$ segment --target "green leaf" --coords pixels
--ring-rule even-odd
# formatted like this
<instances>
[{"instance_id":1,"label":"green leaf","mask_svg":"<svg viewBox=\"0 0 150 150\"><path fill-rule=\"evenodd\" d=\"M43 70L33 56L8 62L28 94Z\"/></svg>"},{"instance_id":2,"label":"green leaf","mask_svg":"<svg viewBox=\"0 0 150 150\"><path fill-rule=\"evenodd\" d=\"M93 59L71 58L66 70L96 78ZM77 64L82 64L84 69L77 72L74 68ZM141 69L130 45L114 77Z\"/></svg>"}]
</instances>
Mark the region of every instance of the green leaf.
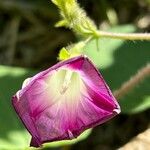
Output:
<instances>
[{"instance_id":1,"label":"green leaf","mask_svg":"<svg viewBox=\"0 0 150 150\"><path fill-rule=\"evenodd\" d=\"M0 66L0 150L22 150L28 147L30 140L30 136L26 130L23 126L20 120L14 110L11 103L11 98L16 92L16 91L20 89L23 81L28 77L32 76L32 75L36 72L25 69L8 67Z\"/></svg>"},{"instance_id":2,"label":"green leaf","mask_svg":"<svg viewBox=\"0 0 150 150\"><path fill-rule=\"evenodd\" d=\"M100 38L98 41L99 51L97 51L97 47L96 40L91 41L85 48L85 54L89 56L97 66L99 68L111 89L114 90L119 88L123 82L129 80L132 75L136 74L137 70L141 68L146 65L149 61L150 51L150 42L144 41L126 41L114 39L104 38L106 39ZM150 108L150 79L148 78L139 85L132 91L128 93L125 97L119 100L122 110L123 113L135 113L146 110L146 109ZM135 32L136 30L135 26L130 25L126 25L124 26L119 26L111 29L108 31L115 32Z\"/></svg>"}]
</instances>

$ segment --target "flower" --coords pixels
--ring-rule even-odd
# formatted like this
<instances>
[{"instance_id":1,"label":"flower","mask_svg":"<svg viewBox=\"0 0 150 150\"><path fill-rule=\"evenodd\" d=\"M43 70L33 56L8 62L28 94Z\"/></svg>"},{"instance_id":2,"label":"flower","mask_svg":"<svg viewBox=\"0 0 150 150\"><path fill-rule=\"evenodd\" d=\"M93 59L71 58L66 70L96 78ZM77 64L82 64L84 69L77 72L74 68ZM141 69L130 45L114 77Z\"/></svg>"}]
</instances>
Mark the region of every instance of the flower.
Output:
<instances>
[{"instance_id":1,"label":"flower","mask_svg":"<svg viewBox=\"0 0 150 150\"><path fill-rule=\"evenodd\" d=\"M31 146L38 147L42 145L43 143L53 141L72 139L76 137L85 130L89 128L94 127L105 122L113 117L119 113L120 109L119 105L115 99L106 83L101 75L89 59L85 56L78 56L67 60L60 62L48 69L39 73L33 77L25 80L21 89L13 96L12 101L14 107L17 113L24 124L32 136Z\"/></svg>"}]
</instances>

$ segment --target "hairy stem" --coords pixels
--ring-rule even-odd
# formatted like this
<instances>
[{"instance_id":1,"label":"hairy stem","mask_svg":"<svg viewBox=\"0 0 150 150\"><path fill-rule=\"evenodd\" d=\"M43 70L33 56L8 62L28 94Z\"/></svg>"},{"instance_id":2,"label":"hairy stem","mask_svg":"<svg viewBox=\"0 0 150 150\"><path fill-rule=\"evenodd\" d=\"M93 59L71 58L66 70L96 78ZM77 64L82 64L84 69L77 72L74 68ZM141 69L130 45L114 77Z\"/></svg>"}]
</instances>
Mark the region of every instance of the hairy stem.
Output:
<instances>
[{"instance_id":1,"label":"hairy stem","mask_svg":"<svg viewBox=\"0 0 150 150\"><path fill-rule=\"evenodd\" d=\"M125 40L150 40L150 33L114 33L102 31L99 31L99 37L108 38L120 39Z\"/></svg>"},{"instance_id":2,"label":"hairy stem","mask_svg":"<svg viewBox=\"0 0 150 150\"><path fill-rule=\"evenodd\" d=\"M124 95L125 95L130 91L143 80L147 77L150 76L150 64L147 64L147 65L138 71L137 74L136 74L129 79L129 80L122 84L120 88L118 90L114 91L114 96L118 99L122 98Z\"/></svg>"},{"instance_id":3,"label":"hairy stem","mask_svg":"<svg viewBox=\"0 0 150 150\"><path fill-rule=\"evenodd\" d=\"M101 37L108 38L118 39L127 40L150 40L150 33L114 33L102 31L97 29L97 28L93 21L87 16L85 11L81 8L76 0L71 0L73 1L67 0L52 0L52 1L60 10L60 12L62 19L57 25L57 27L65 26L66 27L71 29L77 34L84 37L92 36L94 38L103 38Z\"/></svg>"}]
</instances>

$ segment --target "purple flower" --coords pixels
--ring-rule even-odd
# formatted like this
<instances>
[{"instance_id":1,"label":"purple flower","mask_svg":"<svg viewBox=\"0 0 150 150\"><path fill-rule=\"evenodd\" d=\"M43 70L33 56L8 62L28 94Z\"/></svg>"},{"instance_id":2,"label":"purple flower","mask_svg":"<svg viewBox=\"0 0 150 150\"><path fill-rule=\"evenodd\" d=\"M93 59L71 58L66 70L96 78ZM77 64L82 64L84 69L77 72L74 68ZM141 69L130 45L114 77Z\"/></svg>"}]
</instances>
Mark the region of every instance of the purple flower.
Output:
<instances>
[{"instance_id":1,"label":"purple flower","mask_svg":"<svg viewBox=\"0 0 150 150\"><path fill-rule=\"evenodd\" d=\"M17 113L24 124L32 136L31 146L40 147L43 143L53 141L72 139L76 137L85 130L87 129L103 123L110 119L116 115L120 112L120 108L117 102L111 92L109 88L101 75L89 59L85 56L78 56L65 61L60 62L48 69L39 73L33 77L28 79L24 81L22 89L17 92L13 97L13 105Z\"/></svg>"}]
</instances>

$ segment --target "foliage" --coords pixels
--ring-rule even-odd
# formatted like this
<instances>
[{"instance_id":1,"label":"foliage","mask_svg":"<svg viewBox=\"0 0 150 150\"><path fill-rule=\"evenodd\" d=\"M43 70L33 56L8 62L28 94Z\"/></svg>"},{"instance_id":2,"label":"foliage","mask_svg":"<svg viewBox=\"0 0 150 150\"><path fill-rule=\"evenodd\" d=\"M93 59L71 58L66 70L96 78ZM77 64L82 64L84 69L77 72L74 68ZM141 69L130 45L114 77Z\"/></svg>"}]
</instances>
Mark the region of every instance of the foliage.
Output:
<instances>
[{"instance_id":1,"label":"foliage","mask_svg":"<svg viewBox=\"0 0 150 150\"><path fill-rule=\"evenodd\" d=\"M65 46L70 42L80 41L81 38L77 35L76 38L70 31L63 29L54 29L53 26L58 19L56 9L51 3L47 4L47 0L40 1L26 0L28 1L18 0L5 0L0 2L0 64L12 66L17 66L41 69L42 68L47 68L56 62L56 56L60 48ZM120 40L98 38L98 40L91 40L84 49L86 54L90 57L100 70L104 76L112 90L118 89L122 83L126 81L142 67L149 62L150 50L149 52L150 43L142 41L133 42L127 42ZM37 72L31 69L27 69L12 67L0 66L0 128L0 149L8 150L12 149L16 150L27 149L30 140L30 136L25 129L11 106L11 97L21 86L24 79L31 76ZM81 0L81 5L87 10L90 17L94 19L99 27L102 29L110 28L109 31L118 32L134 32L138 30L142 32L150 30L147 17L149 8L149 0L137 1L124 0L122 3L120 0L113 1L105 0L103 1L99 0L95 1L91 0ZM52 0L62 10L61 14L62 20L56 24L57 27L66 26L78 33L82 36L86 34L84 37L95 34L96 36L97 29L92 20L88 18L85 12L77 5L73 3L73 0L66 0L66 6L62 6L61 0ZM126 118L135 117L135 122L142 120L132 114L135 113L138 117L145 112L150 106L150 96L149 92L150 86L150 79L148 78L142 82L132 91L120 100L121 107L124 114L128 114ZM112 132L120 127L120 122L123 124L129 123L121 120L125 118L123 114L114 124L108 123L105 128L99 128L102 132L96 134L92 140L96 142L95 149L99 149L99 140L103 141L103 133L113 136ZM85 45L83 42L78 42L77 46L72 43L70 47L63 48L59 55L59 59L62 60L66 59L71 56L65 49L74 51L74 55L78 54L80 48L82 49ZM71 143L66 142L54 143L45 145L46 148L63 145L75 144L73 140ZM128 137L126 140L122 136L116 143L120 142L121 144L128 141ZM106 141L102 143L102 148L105 142L107 147L109 142L114 140L106 138ZM87 138L89 132L85 133L81 139L81 140ZM136 135L139 130L134 128L135 131L130 136ZM76 20L72 22L72 15L75 15ZM130 23L131 25L121 26L120 24ZM146 117L140 116L143 120L149 117L148 114ZM79 145L79 149L82 149L82 141ZM71 16L67 16L68 13L67 10ZM124 131L123 126L121 131ZM140 124L140 130L142 125ZM133 126L129 124L128 126ZM123 132L120 133L124 135ZM118 144L117 147L121 145Z\"/></svg>"},{"instance_id":2,"label":"foliage","mask_svg":"<svg viewBox=\"0 0 150 150\"><path fill-rule=\"evenodd\" d=\"M85 53L93 60L100 70L109 84L112 89L119 88L120 84L129 78L133 74L137 71L136 70L148 62L149 51L148 50L149 46L150 46L148 42L129 42L125 43L121 40L105 39L100 39L99 42L100 48L99 46L99 51L96 50L97 48L94 40L89 43L85 48ZM7 149L10 147L19 148L27 147L29 143L30 137L24 129L11 106L11 97L21 86L21 84L25 78L32 76L36 72L25 69L10 67L5 67L1 66L0 69L1 72L0 77L0 81L1 97L0 104L1 108L0 110L0 114L2 114L0 119L1 125L0 134L1 132L0 143L0 148ZM150 89L148 80L144 81L146 82L141 83L141 86L137 87L134 91L130 93L120 101L122 110L122 112L126 113L130 113L142 111L150 107L149 100L149 94L147 89ZM128 32L133 32L137 29L135 27L130 25L125 25L127 26L118 27L111 29L111 31ZM51 147L63 145L70 144L74 143L74 139L72 142L58 142L50 144L46 144L45 147ZM137 60L133 59L136 51L139 51L136 55ZM142 58L140 52L142 48ZM10 127L9 122L13 122ZM102 44L107 42L109 44ZM7 114L7 120L5 118ZM124 68L124 70L121 69ZM19 138L19 143L18 141Z\"/></svg>"},{"instance_id":3,"label":"foliage","mask_svg":"<svg viewBox=\"0 0 150 150\"><path fill-rule=\"evenodd\" d=\"M137 72L137 70L146 65L149 61L150 51L149 52L150 43L148 42L139 41L133 42L125 42L121 40L107 39L102 39L100 38L98 43L99 47L99 51L97 51L96 41L94 40L89 43L86 47L85 50L86 54L90 57L100 70L103 74L112 89L113 90L118 89L122 83L126 81L133 75ZM143 111L146 109L150 108L150 96L149 91L150 87L149 83L150 79L148 78L134 89L134 90L129 93L119 101L121 105L122 111L122 113L140 113L138 112ZM122 26L116 27L111 29L111 31L116 32L135 32L136 30L135 26L129 25L125 25L127 26Z\"/></svg>"},{"instance_id":4,"label":"foliage","mask_svg":"<svg viewBox=\"0 0 150 150\"><path fill-rule=\"evenodd\" d=\"M11 98L14 93L20 88L22 83L24 79L34 74L34 72L25 69L8 67L0 66L0 110L1 117L0 118L0 127L1 125L0 132L0 149L8 150L9 149L22 149L26 147L27 147L27 143L29 143L30 138L28 134L25 130L21 122L20 121L11 105Z\"/></svg>"}]
</instances>

